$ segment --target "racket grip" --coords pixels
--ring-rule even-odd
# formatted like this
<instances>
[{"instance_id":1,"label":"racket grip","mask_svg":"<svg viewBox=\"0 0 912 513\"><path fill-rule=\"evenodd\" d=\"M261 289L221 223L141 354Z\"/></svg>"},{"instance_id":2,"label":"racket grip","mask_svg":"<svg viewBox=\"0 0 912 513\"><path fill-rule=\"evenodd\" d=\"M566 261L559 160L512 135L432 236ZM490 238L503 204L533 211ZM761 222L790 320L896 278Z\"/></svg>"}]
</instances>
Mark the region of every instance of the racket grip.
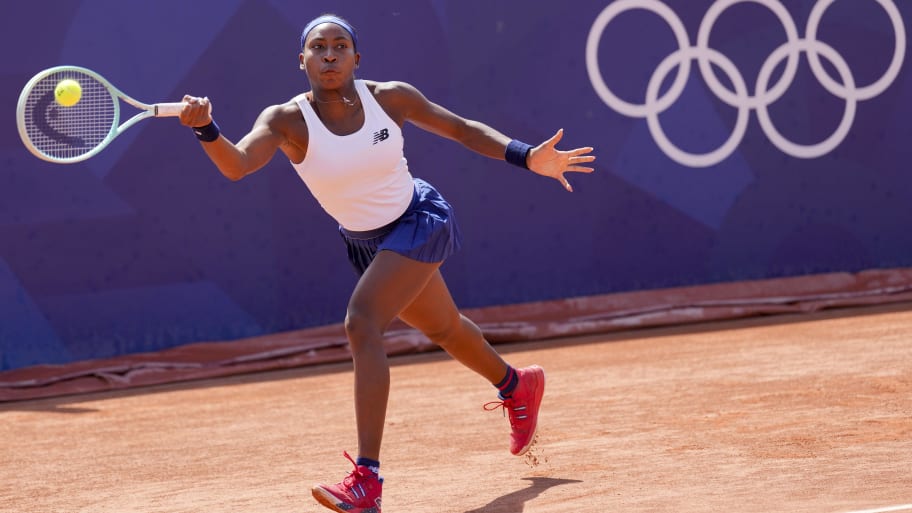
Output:
<instances>
[{"instance_id":1,"label":"racket grip","mask_svg":"<svg viewBox=\"0 0 912 513\"><path fill-rule=\"evenodd\" d=\"M154 117L178 117L183 109L187 104L182 102L177 102L175 103L159 103L154 105Z\"/></svg>"}]
</instances>

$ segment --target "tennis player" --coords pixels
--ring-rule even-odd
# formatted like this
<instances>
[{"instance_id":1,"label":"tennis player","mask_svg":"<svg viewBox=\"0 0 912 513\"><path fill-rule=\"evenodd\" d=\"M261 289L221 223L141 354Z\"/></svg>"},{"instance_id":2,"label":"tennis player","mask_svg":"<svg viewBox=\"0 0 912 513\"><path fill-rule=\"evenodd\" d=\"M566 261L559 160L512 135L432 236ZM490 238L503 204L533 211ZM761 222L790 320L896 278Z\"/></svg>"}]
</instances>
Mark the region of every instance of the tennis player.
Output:
<instances>
[{"instance_id":1,"label":"tennis player","mask_svg":"<svg viewBox=\"0 0 912 513\"><path fill-rule=\"evenodd\" d=\"M558 181L567 191L573 191L564 173L593 171L581 165L595 160L590 147L564 151L556 150L562 131L536 147L514 140L480 122L465 119L426 99L414 86L401 82L378 82L354 78L360 59L356 30L346 21L334 15L323 15L308 23L301 34L300 68L305 71L312 89L262 111L249 132L235 144L222 135L212 118L209 99L185 95L181 123L193 128L205 151L224 176L235 181L264 167L280 149L323 208L336 220L350 260L361 276L349 300L344 325L354 361L354 395L358 441L357 460L343 452L355 468L341 483L313 486L312 493L319 503L339 513L380 513L382 489L379 458L389 392L390 372L382 337L389 324L397 317L426 335L457 360L495 385L511 426L510 452L522 456L533 443L545 384L544 371L538 366L516 369L507 364L484 338L479 328L459 312L438 269L444 260L460 247L460 235L452 207L430 183L412 176L403 153L402 126L406 121L432 133L451 139L484 156L505 161Z\"/></svg>"}]
</instances>

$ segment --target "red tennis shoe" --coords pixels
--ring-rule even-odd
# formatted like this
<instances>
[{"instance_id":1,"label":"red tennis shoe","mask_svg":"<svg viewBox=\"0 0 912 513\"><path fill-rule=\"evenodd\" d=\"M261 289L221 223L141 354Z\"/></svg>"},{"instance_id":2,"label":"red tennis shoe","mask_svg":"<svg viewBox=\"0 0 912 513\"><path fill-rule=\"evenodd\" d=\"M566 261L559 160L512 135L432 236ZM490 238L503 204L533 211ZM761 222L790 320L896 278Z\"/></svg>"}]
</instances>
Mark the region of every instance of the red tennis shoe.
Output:
<instances>
[{"instance_id":1,"label":"red tennis shoe","mask_svg":"<svg viewBox=\"0 0 912 513\"><path fill-rule=\"evenodd\" d=\"M356 467L341 483L330 485L315 485L312 489L312 495L320 504L338 513L381 513L382 480L366 466L358 466L348 453L344 451L344 455Z\"/></svg>"},{"instance_id":2,"label":"red tennis shoe","mask_svg":"<svg viewBox=\"0 0 912 513\"><path fill-rule=\"evenodd\" d=\"M491 410L501 407L505 409L509 417L511 428L511 438L510 451L513 455L520 456L526 453L532 445L536 436L539 410L543 395L545 383L545 377L543 369L536 365L516 370L518 377L518 383L510 397L505 399L501 402L492 402L484 405L486 410Z\"/></svg>"}]
</instances>

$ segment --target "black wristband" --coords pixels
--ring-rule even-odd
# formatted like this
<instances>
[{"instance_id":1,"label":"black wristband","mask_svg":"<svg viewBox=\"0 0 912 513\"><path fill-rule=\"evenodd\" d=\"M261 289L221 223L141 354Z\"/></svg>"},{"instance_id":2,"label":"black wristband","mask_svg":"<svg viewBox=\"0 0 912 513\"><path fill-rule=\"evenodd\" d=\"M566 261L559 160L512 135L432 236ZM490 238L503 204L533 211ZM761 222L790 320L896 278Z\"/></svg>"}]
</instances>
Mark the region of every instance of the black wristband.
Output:
<instances>
[{"instance_id":1,"label":"black wristband","mask_svg":"<svg viewBox=\"0 0 912 513\"><path fill-rule=\"evenodd\" d=\"M514 139L507 146L505 152L505 159L507 162L523 168L528 169L527 157L533 146Z\"/></svg>"},{"instance_id":2,"label":"black wristband","mask_svg":"<svg viewBox=\"0 0 912 513\"><path fill-rule=\"evenodd\" d=\"M219 138L220 134L220 129L213 119L209 124L201 127L195 127L192 129L199 140L205 142L212 142Z\"/></svg>"}]
</instances>

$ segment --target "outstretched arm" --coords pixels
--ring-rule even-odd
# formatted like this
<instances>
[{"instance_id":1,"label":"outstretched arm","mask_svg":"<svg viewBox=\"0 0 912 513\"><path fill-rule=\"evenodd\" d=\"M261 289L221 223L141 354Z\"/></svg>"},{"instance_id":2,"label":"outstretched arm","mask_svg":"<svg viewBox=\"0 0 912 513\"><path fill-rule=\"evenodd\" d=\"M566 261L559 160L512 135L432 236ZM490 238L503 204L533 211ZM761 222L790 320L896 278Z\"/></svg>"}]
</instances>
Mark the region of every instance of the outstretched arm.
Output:
<instances>
[{"instance_id":1,"label":"outstretched arm","mask_svg":"<svg viewBox=\"0 0 912 513\"><path fill-rule=\"evenodd\" d=\"M214 140L200 143L206 153L222 174L231 180L235 181L262 168L272 158L284 139L283 135L276 129L277 112L279 107L273 106L264 110L259 116L250 132L241 139L236 145L223 135L219 135ZM208 127L204 130L215 135L218 129L212 126L211 105L208 99L189 96L184 96L183 102L187 103L180 116L180 122L198 132L197 127Z\"/></svg>"},{"instance_id":2,"label":"outstretched arm","mask_svg":"<svg viewBox=\"0 0 912 513\"><path fill-rule=\"evenodd\" d=\"M512 139L483 123L461 117L430 101L411 85L401 82L389 83L391 87L388 93L392 107L406 120L427 131L459 142L471 150L494 159L505 160L505 152ZM595 160L591 147L584 147L566 151L559 150L555 147L563 135L563 128L549 139L534 147L526 154L525 167L540 175L558 180L565 189L572 192L572 187L563 174L567 172L591 173L593 168L581 165Z\"/></svg>"}]
</instances>

